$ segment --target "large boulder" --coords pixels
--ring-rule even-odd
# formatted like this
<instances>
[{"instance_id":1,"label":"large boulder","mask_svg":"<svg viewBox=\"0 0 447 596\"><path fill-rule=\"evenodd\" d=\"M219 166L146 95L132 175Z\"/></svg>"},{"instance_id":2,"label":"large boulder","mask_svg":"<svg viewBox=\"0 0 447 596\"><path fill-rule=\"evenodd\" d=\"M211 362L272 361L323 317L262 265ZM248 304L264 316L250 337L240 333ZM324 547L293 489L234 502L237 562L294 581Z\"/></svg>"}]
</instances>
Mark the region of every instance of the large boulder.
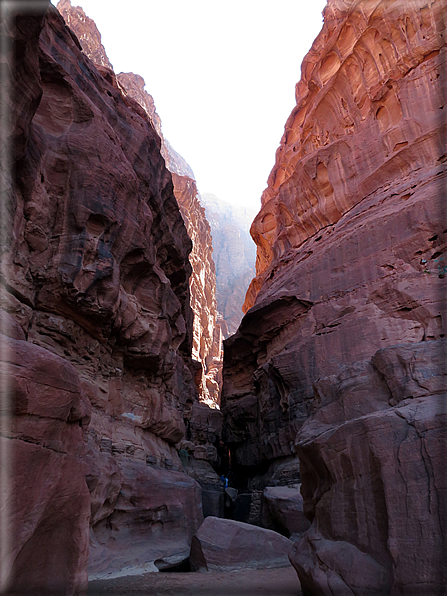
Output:
<instances>
[{"instance_id":1,"label":"large boulder","mask_svg":"<svg viewBox=\"0 0 447 596\"><path fill-rule=\"evenodd\" d=\"M288 486L268 487L263 492L262 520L264 527L271 528L280 531L289 537L293 534L299 534L305 532L310 526L310 522L305 516L303 510L303 499L300 490L300 484Z\"/></svg>"},{"instance_id":2,"label":"large boulder","mask_svg":"<svg viewBox=\"0 0 447 596\"><path fill-rule=\"evenodd\" d=\"M190 557L191 568L196 571L225 571L247 569L262 569L289 566L288 555L294 543L274 531L237 521L212 517L207 517L192 539Z\"/></svg>"}]
</instances>

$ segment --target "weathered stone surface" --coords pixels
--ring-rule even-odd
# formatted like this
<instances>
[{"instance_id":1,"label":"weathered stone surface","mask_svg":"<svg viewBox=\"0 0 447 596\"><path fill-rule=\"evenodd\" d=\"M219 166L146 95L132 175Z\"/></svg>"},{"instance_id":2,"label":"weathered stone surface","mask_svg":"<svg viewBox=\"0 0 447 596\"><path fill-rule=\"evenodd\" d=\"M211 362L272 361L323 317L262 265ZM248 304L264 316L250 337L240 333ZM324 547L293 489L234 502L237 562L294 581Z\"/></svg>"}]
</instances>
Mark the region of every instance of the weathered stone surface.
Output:
<instances>
[{"instance_id":1,"label":"weathered stone surface","mask_svg":"<svg viewBox=\"0 0 447 596\"><path fill-rule=\"evenodd\" d=\"M196 449L193 454L189 454L182 463L187 474L201 485L202 493L202 503L203 515L205 518L209 516L224 517L224 485L220 478L216 473L209 462L202 459L197 459Z\"/></svg>"},{"instance_id":2,"label":"weathered stone surface","mask_svg":"<svg viewBox=\"0 0 447 596\"><path fill-rule=\"evenodd\" d=\"M10 517L15 538L11 558L13 585L47 595L52 589L69 596L85 589L89 517L91 521L90 572L111 574L154 566L153 560L188 549L191 537L203 519L200 486L184 473L175 445L183 440L197 395L192 357L193 316L189 303L190 241L175 198L171 176L160 153L161 141L146 112L121 88L112 71L89 60L55 8L50 7L44 17L22 16L6 30L16 37L16 72L11 87L12 128L4 133L11 142L15 178L6 181L10 193L7 216L1 223L9 238L2 237L2 326L21 348L20 361L6 371L15 395L13 418L2 416L4 442L14 444L16 461L12 491L17 497ZM1 352L7 362L12 363L9 352ZM91 407L91 423L85 432Z\"/></svg>"},{"instance_id":3,"label":"weathered stone surface","mask_svg":"<svg viewBox=\"0 0 447 596\"><path fill-rule=\"evenodd\" d=\"M297 105L289 119L263 201L263 206L251 229L258 246L257 274L247 294L246 314L237 333L224 343L223 395L224 429L238 478L266 472L268 462L299 455L304 512L313 525L294 550L292 560L304 588L311 594L389 593L399 595L442 593L447 572L441 555L445 550L445 482L440 463L446 440L444 361L446 326L445 256L447 221L439 200L445 193L445 87L446 49L443 34L446 3L376 1L369 3L328 1L323 29L303 63L302 78L297 87Z\"/></svg>"},{"instance_id":4,"label":"weathered stone surface","mask_svg":"<svg viewBox=\"0 0 447 596\"><path fill-rule=\"evenodd\" d=\"M312 532L299 543L291 559L303 584L322 587L332 574L343 568L342 577L348 587L367 588L368 584L362 584L362 572L344 569L343 548L355 552L382 567L382 572L377 574L376 590L384 590L381 583L386 576L386 584L393 594L437 593L444 582L446 570L443 554L445 547L443 533L446 522L444 453L447 439L447 412L445 406L447 380L444 367L426 366L446 357L447 340L389 347L379 351L372 357L375 363L399 362L405 383L400 385L397 394L402 396L402 388L412 386L412 394L396 402L396 396L399 374L386 376L381 392L375 387L373 397L381 396L381 403L398 404L391 407L374 409L359 416L353 409L339 410L338 417L333 410L334 402L322 404L303 426L297 436L297 447L301 462L302 491L306 516L313 521ZM323 572L310 563L310 558L319 557L319 544L327 552L331 552L328 570ZM382 377L380 369L370 374ZM320 533L327 539L320 543ZM356 399L363 401L360 392ZM365 391L363 400L369 400Z\"/></svg>"},{"instance_id":5,"label":"weathered stone surface","mask_svg":"<svg viewBox=\"0 0 447 596\"><path fill-rule=\"evenodd\" d=\"M190 558L191 569L198 571L228 571L242 569L262 569L278 567L284 567L288 565L288 554L293 545L291 541L275 532L233 520L228 520L211 517L207 517L192 539Z\"/></svg>"},{"instance_id":6,"label":"weathered stone surface","mask_svg":"<svg viewBox=\"0 0 447 596\"><path fill-rule=\"evenodd\" d=\"M262 514L262 523L263 527L270 528L279 531L289 537L293 534L300 534L306 531L310 526L310 522L305 516L303 510L303 499L300 492L300 484L287 486L277 487L268 487L263 491Z\"/></svg>"},{"instance_id":7,"label":"weathered stone surface","mask_svg":"<svg viewBox=\"0 0 447 596\"><path fill-rule=\"evenodd\" d=\"M446 123L442 116L443 100L441 73L446 63L443 36L443 1L427 6L420 0L410 6L397 0L390 2L375 0L364 7L361 0L332 0L325 9L325 25L302 64L302 77L296 88L297 104L288 119L273 169L262 197L262 208L252 225L251 232L258 246L257 275L247 295L246 310L252 305L260 286L270 274L274 263L293 254L299 246L302 258L314 251L311 240L336 230L336 224L358 206L374 196L388 199L380 215L399 205L405 211L414 203L421 184L436 173L443 161L444 146L438 142Z\"/></svg>"},{"instance_id":8,"label":"weathered stone surface","mask_svg":"<svg viewBox=\"0 0 447 596\"><path fill-rule=\"evenodd\" d=\"M202 366L197 372L195 380L198 388L200 400L213 408L219 405L222 379L222 333L217 319L216 302L216 276L212 253L213 249L210 228L200 203L193 172L188 164L172 147L162 133L161 121L156 109L153 98L145 89L145 81L141 76L133 73L119 73L116 78L117 84L124 95L136 101L146 112L161 141L161 153L168 169L173 174L174 192L193 246L189 259L192 266L192 274L190 278L190 289L191 305L194 317L192 355ZM85 15L82 9L70 6L70 0L61 0L58 5L66 22L79 38L84 53L94 62L113 69L101 44L100 35L95 23Z\"/></svg>"},{"instance_id":9,"label":"weathered stone surface","mask_svg":"<svg viewBox=\"0 0 447 596\"><path fill-rule=\"evenodd\" d=\"M236 332L243 316L242 309L247 288L255 272L255 247L249 235L249 227L255 213L241 207L236 207L219 199L214 195L206 193L199 197L205 207L206 215L211 227L213 247L213 256L216 267L216 283L217 309L226 323L226 329L222 330L225 338Z\"/></svg>"},{"instance_id":10,"label":"weathered stone surface","mask_svg":"<svg viewBox=\"0 0 447 596\"><path fill-rule=\"evenodd\" d=\"M201 490L198 484L185 474L147 465L145 461L133 461L124 454L116 458L120 482L119 493L115 495L112 512L108 515L104 503L102 520L97 517L91 531L89 566L89 579L98 579L112 577L118 573L134 574L145 570L150 563L156 571L155 560L186 552L189 547L192 536L203 520L201 501ZM102 477L104 469L101 462L96 462L102 465L97 469Z\"/></svg>"},{"instance_id":11,"label":"weathered stone surface","mask_svg":"<svg viewBox=\"0 0 447 596\"><path fill-rule=\"evenodd\" d=\"M66 24L75 34L81 46L83 51L95 64L103 66L113 71L113 66L109 60L104 47L101 41L101 35L94 21L86 15L81 6L71 6L70 0L59 0L57 7Z\"/></svg>"},{"instance_id":12,"label":"weathered stone surface","mask_svg":"<svg viewBox=\"0 0 447 596\"><path fill-rule=\"evenodd\" d=\"M194 245L189 258L192 268L190 283L191 307L194 314L192 355L194 359L201 363L201 372L198 387L201 402L213 408L220 403L220 392L222 381L222 332L217 319L218 315L216 307L216 279L215 266L212 254L213 248L210 226L205 216L205 211L201 205L195 181L185 176L179 176L173 172L174 192L177 200L189 235Z\"/></svg>"},{"instance_id":13,"label":"weathered stone surface","mask_svg":"<svg viewBox=\"0 0 447 596\"><path fill-rule=\"evenodd\" d=\"M88 425L91 407L82 389L79 376L73 366L66 361L42 348L25 341L19 341L0 336L2 392L1 430L2 478L9 472L7 481L2 481L1 491L2 517L2 560L2 591L9 589L13 593L30 593L43 595L51 593L78 594L87 588L88 529L90 514L90 499L85 477L83 429Z\"/></svg>"}]
</instances>

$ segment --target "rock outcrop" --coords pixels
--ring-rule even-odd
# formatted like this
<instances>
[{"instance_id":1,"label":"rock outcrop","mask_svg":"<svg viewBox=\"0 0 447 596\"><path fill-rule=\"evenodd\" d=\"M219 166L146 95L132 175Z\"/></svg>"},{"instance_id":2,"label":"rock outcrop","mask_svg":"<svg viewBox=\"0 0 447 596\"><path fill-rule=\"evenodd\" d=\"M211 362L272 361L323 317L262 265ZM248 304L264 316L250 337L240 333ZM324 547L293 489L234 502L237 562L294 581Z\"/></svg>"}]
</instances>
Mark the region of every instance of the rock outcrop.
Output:
<instances>
[{"instance_id":1,"label":"rock outcrop","mask_svg":"<svg viewBox=\"0 0 447 596\"><path fill-rule=\"evenodd\" d=\"M147 568L154 560L188 549L191 538L203 520L200 485L184 473L176 445L185 438L198 397L194 381L196 370L191 354L193 342L193 315L189 302L190 253L192 246L175 198L172 177L160 152L161 141L145 110L122 89L110 68L93 64L54 7L36 3L36 14L18 14L3 24L15 53L14 76L10 81L10 127L2 132L10 143L11 172L2 170L3 188L9 190L2 220L2 333L11 337L0 342L10 401L2 402L2 453L9 453L13 483L2 504L9 507L10 547L7 558L11 591L30 590L35 594L76 594L85 589L89 518L91 524L90 574L105 576L130 566Z\"/></svg>"},{"instance_id":2,"label":"rock outcrop","mask_svg":"<svg viewBox=\"0 0 447 596\"><path fill-rule=\"evenodd\" d=\"M243 316L242 308L247 288L255 273L255 261L256 255L255 246L249 234L249 227L255 213L243 207L237 207L223 201L209 193L203 193L200 198L205 207L206 215L211 227L213 247L213 256L216 267L216 283L217 309L225 323L223 329L225 338L236 332Z\"/></svg>"},{"instance_id":3,"label":"rock outcrop","mask_svg":"<svg viewBox=\"0 0 447 596\"><path fill-rule=\"evenodd\" d=\"M446 517L441 453L446 446L445 390L446 270L447 223L441 201L446 189L445 120L445 1L425 2L330 0L324 12L324 26L303 63L301 80L297 86L297 105L290 115L262 203L251 230L258 247L257 274L246 296L245 315L237 333L225 342L223 395L224 433L231 449L234 470L240 479L265 473L271 463L299 456L304 510L312 526L290 557L308 594L441 594L447 575L444 561Z\"/></svg>"},{"instance_id":4,"label":"rock outcrop","mask_svg":"<svg viewBox=\"0 0 447 596\"><path fill-rule=\"evenodd\" d=\"M200 400L211 407L217 407L220 399L222 360L222 335L216 309L216 276L212 253L213 249L209 223L201 206L193 172L188 164L172 147L162 133L161 121L156 109L153 98L145 89L145 81L140 75L132 73L119 73L116 78L119 84L126 94L138 102L147 113L161 140L161 153L168 169L173 174L174 192L190 237L193 243L193 247L190 257L193 273L190 279L191 304L194 316L193 357L202 366L197 372L196 378ZM69 0L60 0L58 7L67 24L77 36L84 52L93 62L106 66L113 70L101 41L101 37L94 21L88 18L80 7L72 7Z\"/></svg>"}]
</instances>

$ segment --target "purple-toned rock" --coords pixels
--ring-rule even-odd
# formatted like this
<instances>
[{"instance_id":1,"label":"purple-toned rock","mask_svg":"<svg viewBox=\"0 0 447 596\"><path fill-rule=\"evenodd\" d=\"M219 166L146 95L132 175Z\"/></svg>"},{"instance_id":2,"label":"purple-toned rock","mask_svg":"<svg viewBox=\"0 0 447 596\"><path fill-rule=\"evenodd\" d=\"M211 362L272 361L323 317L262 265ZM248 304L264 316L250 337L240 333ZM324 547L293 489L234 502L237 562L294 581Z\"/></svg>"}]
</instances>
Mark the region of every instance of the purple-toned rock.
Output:
<instances>
[{"instance_id":1,"label":"purple-toned rock","mask_svg":"<svg viewBox=\"0 0 447 596\"><path fill-rule=\"evenodd\" d=\"M274 529L283 533L289 537L293 534L300 534L306 531L310 526L309 520L305 517L303 509L303 499L300 492L300 484L287 486L271 487L265 488L263 493L262 514L262 526Z\"/></svg>"},{"instance_id":2,"label":"purple-toned rock","mask_svg":"<svg viewBox=\"0 0 447 596\"><path fill-rule=\"evenodd\" d=\"M36 2L36 15L28 13L6 23L15 52L14 75L10 82L11 127L4 132L11 144L12 176L2 179L10 193L2 222L2 331L14 338L0 345L12 401L11 417L3 416L2 442L11 453L10 484L14 497L6 501L10 506L9 567L12 588L46 596L52 591L71 596L85 589L87 577L89 519L91 522L90 573L124 573L126 567L153 566L154 558L177 554L177 543L187 550L193 533L203 521L200 486L183 472L175 445L184 439L193 403L198 401L192 357L193 317L189 302L190 241L175 196L171 175L160 152L161 141L146 111L125 92L108 66L94 64L82 50L78 40L53 6L38 14L44 4ZM131 562L132 547L142 555Z\"/></svg>"},{"instance_id":3,"label":"purple-toned rock","mask_svg":"<svg viewBox=\"0 0 447 596\"><path fill-rule=\"evenodd\" d=\"M84 431L90 416L90 404L83 391L78 373L70 363L42 348L25 341L18 341L1 336L0 371L2 382L2 471L10 474L8 482L2 482L1 503L5 514L2 518L2 545L7 548L2 569L2 584L14 593L28 592L44 596L52 591L70 596L82 592L87 585L88 530L90 515L90 497L85 478L86 468L84 460ZM12 416L8 424L8 414Z\"/></svg>"},{"instance_id":4,"label":"purple-toned rock","mask_svg":"<svg viewBox=\"0 0 447 596\"><path fill-rule=\"evenodd\" d=\"M212 517L207 517L192 539L190 557L191 568L196 571L227 571L245 569L262 569L278 567L284 567L289 565L288 555L293 545L290 540L273 531L237 521Z\"/></svg>"}]
</instances>

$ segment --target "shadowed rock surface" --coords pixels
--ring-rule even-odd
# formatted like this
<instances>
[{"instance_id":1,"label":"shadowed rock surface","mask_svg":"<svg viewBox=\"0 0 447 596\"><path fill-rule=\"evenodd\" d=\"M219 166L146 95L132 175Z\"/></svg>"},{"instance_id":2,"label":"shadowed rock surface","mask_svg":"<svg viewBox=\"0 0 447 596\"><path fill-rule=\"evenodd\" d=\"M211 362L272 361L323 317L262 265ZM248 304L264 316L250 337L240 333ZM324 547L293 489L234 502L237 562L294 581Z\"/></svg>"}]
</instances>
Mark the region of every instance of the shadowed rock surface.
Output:
<instances>
[{"instance_id":1,"label":"shadowed rock surface","mask_svg":"<svg viewBox=\"0 0 447 596\"><path fill-rule=\"evenodd\" d=\"M445 155L445 2L328 1L323 29L303 62L302 77L296 88L297 104L287 122L260 210L250 230L257 244L257 274L246 296L246 313L236 334L225 342L223 395L224 431L239 482L260 490L270 483L272 466L299 457L304 512L312 525L290 554L306 594L439 594L445 589L446 483L441 454L446 452L445 365L446 304L445 271L447 223L441 200L446 188Z\"/></svg>"},{"instance_id":2,"label":"shadowed rock surface","mask_svg":"<svg viewBox=\"0 0 447 596\"><path fill-rule=\"evenodd\" d=\"M8 130L16 174L9 182L9 224L2 245L2 332L13 338L1 344L12 411L8 419L8 401L4 401L2 440L11 458L14 481L9 522L14 541L10 555L11 591L30 588L35 593L82 593L87 581L88 524L90 518L90 574L105 577L128 568L148 567L157 559L188 549L191 538L203 519L200 486L184 473L176 445L185 438L185 423L190 425L194 403L199 405L194 378L196 370L191 355L193 340L193 314L189 305L190 241L174 195L172 177L160 152L161 141L146 112L120 87L112 71L89 60L55 8L50 6L45 16L20 15L7 23L7 30L15 41L15 76L11 83L12 127Z\"/></svg>"},{"instance_id":3,"label":"shadowed rock surface","mask_svg":"<svg viewBox=\"0 0 447 596\"><path fill-rule=\"evenodd\" d=\"M191 305L194 317L192 356L201 366L195 376L200 400L211 407L218 406L220 397L222 360L222 335L216 309L216 278L215 267L212 255L213 249L210 228L200 201L193 172L185 160L177 153L163 136L161 120L157 112L153 98L145 89L145 82L141 75L130 73L118 73L116 80L124 93L138 102L148 115L161 141L161 153L168 169L173 174L174 192L193 247L189 258L192 266L192 274L190 280ZM94 21L86 16L81 7L72 7L69 0L60 0L58 7L67 24L79 38L84 53L95 63L104 65L113 70L101 41L101 37Z\"/></svg>"},{"instance_id":4,"label":"shadowed rock surface","mask_svg":"<svg viewBox=\"0 0 447 596\"><path fill-rule=\"evenodd\" d=\"M239 569L265 569L277 567L288 567L288 554L293 544L290 540L270 530L253 526L237 521L212 517L207 517L193 538L191 545L190 562L192 570L221 571L229 571Z\"/></svg>"}]
</instances>

